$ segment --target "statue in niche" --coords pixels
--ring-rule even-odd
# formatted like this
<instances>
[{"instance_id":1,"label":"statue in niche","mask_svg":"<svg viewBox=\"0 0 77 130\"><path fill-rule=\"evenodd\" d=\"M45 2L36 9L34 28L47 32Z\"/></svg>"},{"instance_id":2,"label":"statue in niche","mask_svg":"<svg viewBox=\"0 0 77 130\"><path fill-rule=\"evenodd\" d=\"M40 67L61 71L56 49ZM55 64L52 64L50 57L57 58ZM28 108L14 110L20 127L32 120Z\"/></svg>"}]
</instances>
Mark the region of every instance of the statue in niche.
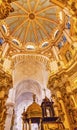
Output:
<instances>
[{"instance_id":1,"label":"statue in niche","mask_svg":"<svg viewBox=\"0 0 77 130\"><path fill-rule=\"evenodd\" d=\"M61 121L64 121L65 120L64 116L64 112L63 112L61 103L58 101L57 100L57 105L59 116Z\"/></svg>"},{"instance_id":2,"label":"statue in niche","mask_svg":"<svg viewBox=\"0 0 77 130\"><path fill-rule=\"evenodd\" d=\"M68 97L70 98L70 104L72 108L75 107L74 101L73 101L72 97Z\"/></svg>"},{"instance_id":3,"label":"statue in niche","mask_svg":"<svg viewBox=\"0 0 77 130\"><path fill-rule=\"evenodd\" d=\"M75 109L73 110L69 110L69 114L71 122L71 123L76 124L77 124L77 110Z\"/></svg>"},{"instance_id":4,"label":"statue in niche","mask_svg":"<svg viewBox=\"0 0 77 130\"><path fill-rule=\"evenodd\" d=\"M74 101L73 101L72 97L66 94L64 96L64 100L67 107L69 106L69 109L73 109L71 108L75 107Z\"/></svg>"},{"instance_id":5,"label":"statue in niche","mask_svg":"<svg viewBox=\"0 0 77 130\"><path fill-rule=\"evenodd\" d=\"M71 51L67 50L65 55L66 59L68 62L72 59L72 55Z\"/></svg>"},{"instance_id":6,"label":"statue in niche","mask_svg":"<svg viewBox=\"0 0 77 130\"><path fill-rule=\"evenodd\" d=\"M73 113L74 123L77 124L77 109L73 110Z\"/></svg>"},{"instance_id":7,"label":"statue in niche","mask_svg":"<svg viewBox=\"0 0 77 130\"><path fill-rule=\"evenodd\" d=\"M65 100L66 106L69 116L70 119L72 124L73 124L77 123L77 110L74 109L75 105L73 100L71 96L69 95L65 95ZM68 106L69 106L69 107L68 108Z\"/></svg>"}]
</instances>

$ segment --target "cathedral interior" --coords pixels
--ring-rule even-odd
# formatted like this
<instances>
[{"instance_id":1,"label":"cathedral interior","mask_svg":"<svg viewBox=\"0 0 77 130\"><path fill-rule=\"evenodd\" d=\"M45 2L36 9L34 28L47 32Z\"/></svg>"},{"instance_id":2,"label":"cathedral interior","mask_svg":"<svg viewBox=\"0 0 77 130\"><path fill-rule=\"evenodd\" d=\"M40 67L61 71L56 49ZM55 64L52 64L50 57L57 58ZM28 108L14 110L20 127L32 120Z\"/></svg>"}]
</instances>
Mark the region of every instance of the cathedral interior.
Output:
<instances>
[{"instance_id":1,"label":"cathedral interior","mask_svg":"<svg viewBox=\"0 0 77 130\"><path fill-rule=\"evenodd\" d=\"M0 0L0 130L77 130L77 0Z\"/></svg>"}]
</instances>

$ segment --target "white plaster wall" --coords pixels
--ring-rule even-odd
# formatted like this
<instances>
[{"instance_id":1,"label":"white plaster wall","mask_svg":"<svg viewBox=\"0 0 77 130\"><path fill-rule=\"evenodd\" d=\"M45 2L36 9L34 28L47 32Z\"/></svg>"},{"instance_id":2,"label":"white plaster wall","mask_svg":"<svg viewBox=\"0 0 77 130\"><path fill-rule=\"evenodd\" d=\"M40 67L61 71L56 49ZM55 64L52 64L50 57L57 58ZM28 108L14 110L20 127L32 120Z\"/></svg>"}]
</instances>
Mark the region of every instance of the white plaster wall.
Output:
<instances>
[{"instance_id":1,"label":"white plaster wall","mask_svg":"<svg viewBox=\"0 0 77 130\"><path fill-rule=\"evenodd\" d=\"M16 66L13 74L15 75L13 75L14 79L13 77L14 85L17 84L17 83L23 81L21 80L30 79L36 80L42 83L43 83L43 77L42 72L42 68L41 64L32 62L31 60L29 63L24 62L20 63Z\"/></svg>"}]
</instances>

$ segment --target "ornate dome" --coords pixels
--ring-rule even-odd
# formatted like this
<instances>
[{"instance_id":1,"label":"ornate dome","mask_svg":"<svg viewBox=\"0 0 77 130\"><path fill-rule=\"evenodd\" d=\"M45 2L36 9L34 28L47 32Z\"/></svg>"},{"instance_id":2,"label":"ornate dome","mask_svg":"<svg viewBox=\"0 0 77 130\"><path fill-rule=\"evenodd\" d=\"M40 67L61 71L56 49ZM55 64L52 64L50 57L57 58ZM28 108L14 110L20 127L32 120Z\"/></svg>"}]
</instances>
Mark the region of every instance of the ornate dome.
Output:
<instances>
[{"instance_id":1,"label":"ornate dome","mask_svg":"<svg viewBox=\"0 0 77 130\"><path fill-rule=\"evenodd\" d=\"M41 119L42 115L42 110L40 106L35 102L34 102L27 108L26 115L27 113L27 118L40 117Z\"/></svg>"},{"instance_id":2,"label":"ornate dome","mask_svg":"<svg viewBox=\"0 0 77 130\"><path fill-rule=\"evenodd\" d=\"M52 45L55 41L59 35L60 35L64 25L64 16L65 16L61 8L54 4L50 2L48 1L50 0L21 0L11 3L13 8L14 8L14 12L8 16L5 20L5 22L7 25L9 29L9 41L11 41L14 45L15 46L20 49L27 51L35 51L40 50Z\"/></svg>"},{"instance_id":3,"label":"ornate dome","mask_svg":"<svg viewBox=\"0 0 77 130\"><path fill-rule=\"evenodd\" d=\"M34 101L27 109L26 112L27 118L36 118L34 117L42 118L42 109L40 105L35 102L35 98Z\"/></svg>"}]
</instances>

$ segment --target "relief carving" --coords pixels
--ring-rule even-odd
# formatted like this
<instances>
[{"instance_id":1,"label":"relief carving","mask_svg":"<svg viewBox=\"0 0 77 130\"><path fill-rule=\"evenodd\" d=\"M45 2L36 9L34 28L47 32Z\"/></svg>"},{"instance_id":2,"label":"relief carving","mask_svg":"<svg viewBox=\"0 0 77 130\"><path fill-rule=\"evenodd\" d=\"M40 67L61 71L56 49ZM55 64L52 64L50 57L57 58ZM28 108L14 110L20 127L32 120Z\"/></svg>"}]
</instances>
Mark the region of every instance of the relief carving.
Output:
<instances>
[{"instance_id":1,"label":"relief carving","mask_svg":"<svg viewBox=\"0 0 77 130\"><path fill-rule=\"evenodd\" d=\"M5 103L8 96L8 92L9 90L12 86L12 77L4 72L3 70L0 70L0 130L4 130L4 124L6 116L6 108Z\"/></svg>"}]
</instances>

